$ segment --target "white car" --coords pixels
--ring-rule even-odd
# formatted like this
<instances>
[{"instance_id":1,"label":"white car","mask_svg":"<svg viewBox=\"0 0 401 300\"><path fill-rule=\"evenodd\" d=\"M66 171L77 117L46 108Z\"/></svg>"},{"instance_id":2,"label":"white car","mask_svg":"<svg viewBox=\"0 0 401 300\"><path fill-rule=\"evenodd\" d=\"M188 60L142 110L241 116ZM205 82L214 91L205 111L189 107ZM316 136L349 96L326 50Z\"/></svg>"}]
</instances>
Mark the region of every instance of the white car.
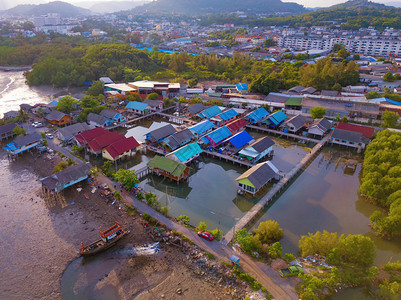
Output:
<instances>
[{"instance_id":1,"label":"white car","mask_svg":"<svg viewBox=\"0 0 401 300\"><path fill-rule=\"evenodd\" d=\"M53 135L49 133L47 133L46 136L48 139L53 139Z\"/></svg>"},{"instance_id":2,"label":"white car","mask_svg":"<svg viewBox=\"0 0 401 300\"><path fill-rule=\"evenodd\" d=\"M35 122L31 124L33 125L32 126L36 128L43 127L44 125L40 122Z\"/></svg>"}]
</instances>

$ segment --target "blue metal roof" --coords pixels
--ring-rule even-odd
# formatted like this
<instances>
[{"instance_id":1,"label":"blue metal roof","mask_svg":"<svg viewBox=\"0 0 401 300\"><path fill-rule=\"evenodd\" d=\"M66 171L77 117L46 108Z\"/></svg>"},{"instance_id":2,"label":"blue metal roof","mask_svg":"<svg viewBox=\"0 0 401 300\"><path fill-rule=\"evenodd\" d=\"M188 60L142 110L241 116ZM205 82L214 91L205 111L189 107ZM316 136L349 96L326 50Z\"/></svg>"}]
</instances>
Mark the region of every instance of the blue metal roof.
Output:
<instances>
[{"instance_id":1,"label":"blue metal roof","mask_svg":"<svg viewBox=\"0 0 401 300\"><path fill-rule=\"evenodd\" d=\"M248 85L244 83L240 83L236 84L236 87L238 91L244 90L248 90Z\"/></svg>"},{"instance_id":2,"label":"blue metal roof","mask_svg":"<svg viewBox=\"0 0 401 300\"><path fill-rule=\"evenodd\" d=\"M220 117L225 121L230 119L238 115L238 114L234 109L230 109L230 110L224 112L217 115Z\"/></svg>"},{"instance_id":3,"label":"blue metal roof","mask_svg":"<svg viewBox=\"0 0 401 300\"><path fill-rule=\"evenodd\" d=\"M252 136L244 130L244 131L238 133L228 140L236 149L239 149L248 143L252 140L253 140Z\"/></svg>"},{"instance_id":4,"label":"blue metal roof","mask_svg":"<svg viewBox=\"0 0 401 300\"><path fill-rule=\"evenodd\" d=\"M201 139L203 142L203 143L207 144L206 145L210 143L210 140L205 136L206 137L202 137Z\"/></svg>"},{"instance_id":5,"label":"blue metal roof","mask_svg":"<svg viewBox=\"0 0 401 300\"><path fill-rule=\"evenodd\" d=\"M191 143L178 149L174 151L173 152L180 161L183 162L194 156L203 152L203 151L199 145L200 144L195 143Z\"/></svg>"},{"instance_id":6,"label":"blue metal roof","mask_svg":"<svg viewBox=\"0 0 401 300\"><path fill-rule=\"evenodd\" d=\"M199 135L200 135L210 129L214 127L215 126L211 121L207 120L205 120L189 128L192 132L193 131Z\"/></svg>"},{"instance_id":7,"label":"blue metal roof","mask_svg":"<svg viewBox=\"0 0 401 300\"><path fill-rule=\"evenodd\" d=\"M221 112L220 108L216 105L213 106L208 108L199 113L199 116L202 118L208 118L208 119L220 113Z\"/></svg>"},{"instance_id":8,"label":"blue metal roof","mask_svg":"<svg viewBox=\"0 0 401 300\"><path fill-rule=\"evenodd\" d=\"M230 130L226 127L224 126L219 128L207 135L214 143L218 143L222 141L228 137L232 134Z\"/></svg>"},{"instance_id":9,"label":"blue metal roof","mask_svg":"<svg viewBox=\"0 0 401 300\"><path fill-rule=\"evenodd\" d=\"M141 111L144 111L148 106L148 104L136 101L130 101L126 106L125 108L128 109L133 109Z\"/></svg>"},{"instance_id":10,"label":"blue metal roof","mask_svg":"<svg viewBox=\"0 0 401 300\"><path fill-rule=\"evenodd\" d=\"M247 117L254 120L256 122L260 121L261 120L266 116L268 115L268 113L265 108L262 107L250 113L245 117Z\"/></svg>"},{"instance_id":11,"label":"blue metal roof","mask_svg":"<svg viewBox=\"0 0 401 300\"><path fill-rule=\"evenodd\" d=\"M268 120L276 125L276 126L282 123L287 117L284 112L280 110L272 114L268 117Z\"/></svg>"},{"instance_id":12,"label":"blue metal roof","mask_svg":"<svg viewBox=\"0 0 401 300\"><path fill-rule=\"evenodd\" d=\"M58 105L58 101L55 100L53 101L48 104L53 105L57 106Z\"/></svg>"}]
</instances>

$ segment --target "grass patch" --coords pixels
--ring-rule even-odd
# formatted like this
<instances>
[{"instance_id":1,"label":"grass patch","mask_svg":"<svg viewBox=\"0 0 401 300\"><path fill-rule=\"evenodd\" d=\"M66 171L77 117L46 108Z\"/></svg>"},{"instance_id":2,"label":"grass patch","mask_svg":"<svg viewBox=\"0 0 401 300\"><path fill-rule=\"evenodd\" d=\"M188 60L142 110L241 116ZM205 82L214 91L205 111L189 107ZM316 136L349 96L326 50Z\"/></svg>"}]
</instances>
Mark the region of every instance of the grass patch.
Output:
<instances>
[{"instance_id":1,"label":"grass patch","mask_svg":"<svg viewBox=\"0 0 401 300\"><path fill-rule=\"evenodd\" d=\"M137 211L136 207L132 206L125 205L125 209L127 214L131 216L136 216L138 212Z\"/></svg>"},{"instance_id":2,"label":"grass patch","mask_svg":"<svg viewBox=\"0 0 401 300\"><path fill-rule=\"evenodd\" d=\"M211 253L206 251L205 253L206 257L210 260L214 260L215 258L215 256Z\"/></svg>"}]
</instances>

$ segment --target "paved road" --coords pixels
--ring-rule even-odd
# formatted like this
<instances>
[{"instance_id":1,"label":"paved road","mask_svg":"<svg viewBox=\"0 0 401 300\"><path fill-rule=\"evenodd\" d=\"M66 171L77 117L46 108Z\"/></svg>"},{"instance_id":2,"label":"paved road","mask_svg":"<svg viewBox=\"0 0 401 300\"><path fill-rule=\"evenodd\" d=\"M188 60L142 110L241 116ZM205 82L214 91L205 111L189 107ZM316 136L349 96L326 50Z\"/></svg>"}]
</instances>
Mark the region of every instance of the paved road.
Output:
<instances>
[{"instance_id":1,"label":"paved road","mask_svg":"<svg viewBox=\"0 0 401 300\"><path fill-rule=\"evenodd\" d=\"M233 254L241 258L241 266L245 271L253 276L264 286L265 286L275 299L299 299L295 291L293 279L284 279L279 276L278 272L274 270L266 264L255 260L246 255L239 252L228 246L216 241L210 242L198 237L196 232L175 222L156 211L124 190L121 190L121 194L125 200L135 206L140 212L149 214L167 227L174 230L178 231L191 240L199 247L215 255L220 260L224 260L229 262L229 257ZM97 178L100 184L107 183L112 190L116 182L114 182L102 174L99 174Z\"/></svg>"}]
</instances>

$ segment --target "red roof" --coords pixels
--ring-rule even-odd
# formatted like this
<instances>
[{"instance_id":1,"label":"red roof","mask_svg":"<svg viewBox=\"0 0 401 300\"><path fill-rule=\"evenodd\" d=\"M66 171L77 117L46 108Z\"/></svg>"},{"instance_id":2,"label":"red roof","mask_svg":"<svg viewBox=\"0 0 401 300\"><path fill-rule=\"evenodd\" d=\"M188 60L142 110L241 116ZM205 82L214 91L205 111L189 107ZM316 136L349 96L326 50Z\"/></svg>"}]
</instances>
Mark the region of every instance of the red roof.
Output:
<instances>
[{"instance_id":1,"label":"red roof","mask_svg":"<svg viewBox=\"0 0 401 300\"><path fill-rule=\"evenodd\" d=\"M88 143L88 145L92 150L94 152L98 152L102 150L104 148L112 144L121 139L125 138L125 136L121 135L116 132L108 132L98 137L97 137Z\"/></svg>"},{"instance_id":2,"label":"red roof","mask_svg":"<svg viewBox=\"0 0 401 300\"><path fill-rule=\"evenodd\" d=\"M347 123L339 122L336 128L339 129L355 132L359 132L360 133L365 137L371 139L373 136L374 132L374 128L372 127Z\"/></svg>"},{"instance_id":3,"label":"red roof","mask_svg":"<svg viewBox=\"0 0 401 300\"><path fill-rule=\"evenodd\" d=\"M109 131L101 127L98 127L93 129L85 131L75 136L75 138L81 145L85 145L92 140L97 137L109 132Z\"/></svg>"},{"instance_id":4,"label":"red roof","mask_svg":"<svg viewBox=\"0 0 401 300\"><path fill-rule=\"evenodd\" d=\"M105 148L105 151L107 151L113 159L126 152L135 148L139 146L139 143L133 137L125 138L125 137L122 139L117 141Z\"/></svg>"},{"instance_id":5,"label":"red roof","mask_svg":"<svg viewBox=\"0 0 401 300\"><path fill-rule=\"evenodd\" d=\"M241 119L238 119L229 123L226 125L224 126L228 127L231 132L235 132L244 127L247 125L247 121L243 119L239 118Z\"/></svg>"}]
</instances>

